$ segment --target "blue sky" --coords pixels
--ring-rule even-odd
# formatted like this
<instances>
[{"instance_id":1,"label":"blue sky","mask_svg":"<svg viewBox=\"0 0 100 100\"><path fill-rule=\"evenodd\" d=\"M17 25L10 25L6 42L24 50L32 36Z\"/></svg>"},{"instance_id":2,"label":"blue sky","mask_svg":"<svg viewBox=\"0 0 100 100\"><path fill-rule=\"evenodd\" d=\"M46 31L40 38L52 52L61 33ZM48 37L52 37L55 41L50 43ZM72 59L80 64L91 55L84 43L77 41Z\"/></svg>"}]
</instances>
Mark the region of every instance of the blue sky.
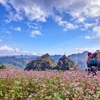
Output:
<instances>
[{"instance_id":1,"label":"blue sky","mask_svg":"<svg viewBox=\"0 0 100 100\"><path fill-rule=\"evenodd\" d=\"M50 54L64 54L65 51L67 55L74 53L82 52L87 50L90 51L94 51L98 49L100 49L100 0L71 0L27 0L0 0L0 51L0 55L10 55L27 54L40 55L48 52Z\"/></svg>"}]
</instances>

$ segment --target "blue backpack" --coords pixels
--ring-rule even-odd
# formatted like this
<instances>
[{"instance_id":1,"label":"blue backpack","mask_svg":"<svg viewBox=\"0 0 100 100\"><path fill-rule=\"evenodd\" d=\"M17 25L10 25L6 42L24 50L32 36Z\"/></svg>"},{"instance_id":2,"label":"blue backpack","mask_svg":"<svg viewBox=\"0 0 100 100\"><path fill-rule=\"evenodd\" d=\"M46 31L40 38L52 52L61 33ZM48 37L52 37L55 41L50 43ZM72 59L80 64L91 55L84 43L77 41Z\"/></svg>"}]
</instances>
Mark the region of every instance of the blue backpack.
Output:
<instances>
[{"instance_id":1,"label":"blue backpack","mask_svg":"<svg viewBox=\"0 0 100 100\"><path fill-rule=\"evenodd\" d=\"M94 66L97 67L98 67L98 64L99 62L97 58L92 58L91 60L87 62L87 66L90 67Z\"/></svg>"}]
</instances>

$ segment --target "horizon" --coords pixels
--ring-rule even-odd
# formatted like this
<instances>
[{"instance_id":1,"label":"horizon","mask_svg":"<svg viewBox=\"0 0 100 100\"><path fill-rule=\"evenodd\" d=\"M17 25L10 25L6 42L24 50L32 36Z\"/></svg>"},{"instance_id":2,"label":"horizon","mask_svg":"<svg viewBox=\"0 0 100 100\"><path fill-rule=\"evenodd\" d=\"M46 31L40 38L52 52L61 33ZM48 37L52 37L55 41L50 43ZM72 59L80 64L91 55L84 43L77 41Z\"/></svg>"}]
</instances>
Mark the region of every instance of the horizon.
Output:
<instances>
[{"instance_id":1,"label":"horizon","mask_svg":"<svg viewBox=\"0 0 100 100\"><path fill-rule=\"evenodd\" d=\"M41 0L29 0L28 2L24 0L18 1L20 0L0 0L0 13L1 11L0 18L0 56L5 55L5 56L10 55L41 55L47 53L51 55L63 55L66 51L66 55L81 53L85 51L95 52L96 50L100 50L100 0L83 0L85 1L77 0L42 0L42 3Z\"/></svg>"},{"instance_id":2,"label":"horizon","mask_svg":"<svg viewBox=\"0 0 100 100\"><path fill-rule=\"evenodd\" d=\"M63 54L57 54L51 55L48 53L43 54L39 55L35 55L29 54L31 55L27 54L21 54L15 55L17 54L11 55L0 55L0 57L11 57L15 56L13 57L18 56L40 56L40 57L46 54L49 54L51 56L60 56L58 55L62 56L65 55L68 56L80 54L82 54L86 52L90 52L88 51L84 51L82 52L75 53L71 54L67 54L67 55L65 53ZM93 51L92 53L94 53ZM95 52L96 52L96 51L95 50Z\"/></svg>"}]
</instances>

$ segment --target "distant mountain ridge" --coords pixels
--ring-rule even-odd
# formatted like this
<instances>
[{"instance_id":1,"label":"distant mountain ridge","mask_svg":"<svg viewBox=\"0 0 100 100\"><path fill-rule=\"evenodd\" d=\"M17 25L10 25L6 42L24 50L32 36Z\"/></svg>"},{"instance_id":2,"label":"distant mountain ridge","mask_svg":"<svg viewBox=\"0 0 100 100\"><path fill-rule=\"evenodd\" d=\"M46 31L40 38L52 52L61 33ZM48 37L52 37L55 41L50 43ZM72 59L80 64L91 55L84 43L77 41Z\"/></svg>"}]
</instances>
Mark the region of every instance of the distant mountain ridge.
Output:
<instances>
[{"instance_id":1,"label":"distant mountain ridge","mask_svg":"<svg viewBox=\"0 0 100 100\"><path fill-rule=\"evenodd\" d=\"M83 53L79 53L70 55L68 57L76 63L80 69L84 69L88 66L86 66L86 62L88 51L84 51Z\"/></svg>"},{"instance_id":2,"label":"distant mountain ridge","mask_svg":"<svg viewBox=\"0 0 100 100\"><path fill-rule=\"evenodd\" d=\"M61 56L60 59L59 58L57 65L55 61L56 60L53 60L49 54L46 54L40 57L35 60L33 60L27 64L26 68L24 69L27 70L34 70L32 71L36 70L39 71L43 70L41 71L48 70L64 70L62 71L67 70L77 70L78 68L74 62L69 58L65 55Z\"/></svg>"},{"instance_id":3,"label":"distant mountain ridge","mask_svg":"<svg viewBox=\"0 0 100 100\"><path fill-rule=\"evenodd\" d=\"M27 63L31 61L32 60L34 60L40 57L41 56L31 55L16 55L12 56L0 56L0 65L5 64L7 66L11 66L12 67L24 69L26 67ZM57 63L59 59L61 56L62 55L52 55L51 58L55 60L56 64Z\"/></svg>"},{"instance_id":4,"label":"distant mountain ridge","mask_svg":"<svg viewBox=\"0 0 100 100\"><path fill-rule=\"evenodd\" d=\"M30 60L31 59L23 58L9 57L0 57L0 65L5 64L3 65L11 66L17 68L19 68L24 69L26 65Z\"/></svg>"},{"instance_id":5,"label":"distant mountain ridge","mask_svg":"<svg viewBox=\"0 0 100 100\"><path fill-rule=\"evenodd\" d=\"M64 70L62 71L67 70L78 70L78 68L76 64L68 57L65 55L63 55L59 60L56 67L54 68L58 70Z\"/></svg>"},{"instance_id":6,"label":"distant mountain ridge","mask_svg":"<svg viewBox=\"0 0 100 100\"><path fill-rule=\"evenodd\" d=\"M33 60L27 64L26 68L24 69L27 70L38 70L36 71L43 70L41 71L48 69L46 70L52 69L56 66L56 62L52 59L48 53L44 55L43 55L35 60Z\"/></svg>"},{"instance_id":7,"label":"distant mountain ridge","mask_svg":"<svg viewBox=\"0 0 100 100\"><path fill-rule=\"evenodd\" d=\"M24 69L29 61L34 60L40 57L41 56L31 55L18 55L14 56L10 56L0 57L0 65L3 64L4 64L16 67L23 69ZM78 65L80 69L85 69L86 67L86 63L87 55L88 51L84 51L83 53L79 53L70 55L68 56L73 62L74 60L74 63ZM51 55L50 57L54 60L55 60L56 63L58 63L59 59L63 56L61 55Z\"/></svg>"}]
</instances>

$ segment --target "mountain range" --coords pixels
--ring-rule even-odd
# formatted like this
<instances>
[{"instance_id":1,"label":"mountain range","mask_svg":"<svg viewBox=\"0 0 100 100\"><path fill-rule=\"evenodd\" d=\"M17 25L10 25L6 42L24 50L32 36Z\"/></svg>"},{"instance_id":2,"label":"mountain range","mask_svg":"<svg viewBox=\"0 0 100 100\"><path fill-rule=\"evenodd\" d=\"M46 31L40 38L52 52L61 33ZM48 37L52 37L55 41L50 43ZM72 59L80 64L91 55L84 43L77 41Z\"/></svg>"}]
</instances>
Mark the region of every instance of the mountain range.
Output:
<instances>
[{"instance_id":1,"label":"mountain range","mask_svg":"<svg viewBox=\"0 0 100 100\"><path fill-rule=\"evenodd\" d=\"M88 51L84 51L83 53L79 53L70 55L68 56L72 61L73 59L74 63L76 63L80 69L86 69L87 65L86 67L86 62Z\"/></svg>"},{"instance_id":2,"label":"mountain range","mask_svg":"<svg viewBox=\"0 0 100 100\"><path fill-rule=\"evenodd\" d=\"M18 55L14 56L8 56L0 57L0 65L5 64L8 66L10 66L23 69L27 66L28 62L31 62L29 61L34 60L40 57L41 56L31 55ZM88 51L84 51L86 52L75 54L70 55L68 56L73 62L74 60L75 65L76 63L80 69L85 69L86 67L86 60ZM51 55L51 58L57 63L62 56L63 55Z\"/></svg>"},{"instance_id":3,"label":"mountain range","mask_svg":"<svg viewBox=\"0 0 100 100\"><path fill-rule=\"evenodd\" d=\"M55 60L51 58L51 57L48 53L44 55L43 55L35 60L31 60L27 65L25 69L26 70L34 70L38 71L51 70L64 70L62 71L69 70L78 70L78 68L74 62L69 58L65 55L61 56L57 63L56 62Z\"/></svg>"}]
</instances>

